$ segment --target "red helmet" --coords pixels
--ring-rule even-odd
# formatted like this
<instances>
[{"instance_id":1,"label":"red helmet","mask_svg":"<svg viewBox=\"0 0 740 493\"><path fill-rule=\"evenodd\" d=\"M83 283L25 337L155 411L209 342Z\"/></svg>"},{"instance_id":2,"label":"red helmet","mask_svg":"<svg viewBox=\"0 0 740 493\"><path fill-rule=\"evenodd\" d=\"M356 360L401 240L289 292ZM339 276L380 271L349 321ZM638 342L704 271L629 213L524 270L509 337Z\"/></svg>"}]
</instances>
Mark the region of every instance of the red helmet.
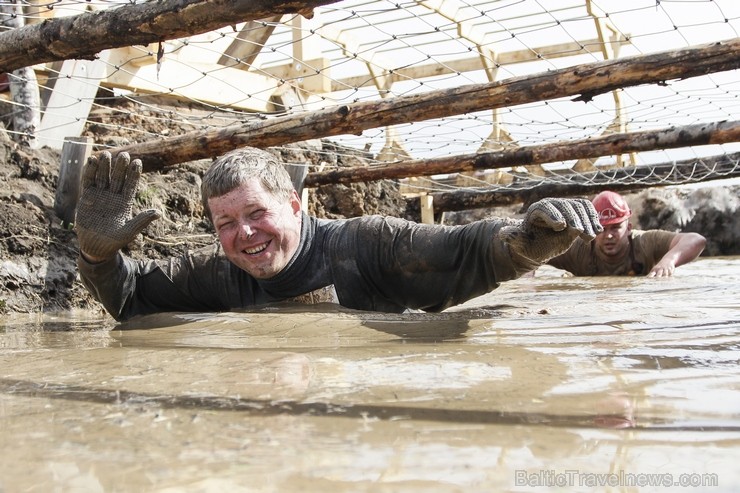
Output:
<instances>
[{"instance_id":1,"label":"red helmet","mask_svg":"<svg viewBox=\"0 0 740 493\"><path fill-rule=\"evenodd\" d=\"M633 214L624 198L616 192L608 191L603 191L595 196L592 202L598 214L601 225L604 226L619 223L629 218Z\"/></svg>"}]
</instances>

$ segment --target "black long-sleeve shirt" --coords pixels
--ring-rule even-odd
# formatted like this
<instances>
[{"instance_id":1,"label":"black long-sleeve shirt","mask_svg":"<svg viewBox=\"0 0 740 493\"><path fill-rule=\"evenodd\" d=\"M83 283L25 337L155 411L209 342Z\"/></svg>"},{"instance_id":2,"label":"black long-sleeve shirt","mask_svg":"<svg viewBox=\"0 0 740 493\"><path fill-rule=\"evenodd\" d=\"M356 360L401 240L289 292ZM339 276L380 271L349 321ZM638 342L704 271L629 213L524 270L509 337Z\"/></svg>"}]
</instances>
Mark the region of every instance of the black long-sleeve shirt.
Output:
<instances>
[{"instance_id":1,"label":"black long-sleeve shirt","mask_svg":"<svg viewBox=\"0 0 740 493\"><path fill-rule=\"evenodd\" d=\"M479 221L463 226L424 225L392 217L368 216L343 220L322 220L303 214L300 244L289 264L271 279L256 279L227 260L218 244L165 260L136 261L121 254L103 263L91 264L80 257L78 264L83 283L114 318L124 320L136 315L173 311L227 311L288 299L333 284L340 304L349 308L374 311L401 312L407 308L440 311L493 290L503 281L514 279L526 271L513 263L505 244L498 239L497 231L505 224L498 220Z\"/></svg>"}]
</instances>

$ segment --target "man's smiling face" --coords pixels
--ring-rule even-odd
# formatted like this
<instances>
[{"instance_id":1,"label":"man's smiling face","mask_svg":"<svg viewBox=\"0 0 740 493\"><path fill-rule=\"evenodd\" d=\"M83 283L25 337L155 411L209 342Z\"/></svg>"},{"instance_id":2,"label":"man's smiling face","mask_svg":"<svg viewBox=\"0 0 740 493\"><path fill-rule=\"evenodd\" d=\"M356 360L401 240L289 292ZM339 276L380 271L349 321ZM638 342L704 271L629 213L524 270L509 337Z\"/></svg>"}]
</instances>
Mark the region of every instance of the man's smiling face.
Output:
<instances>
[{"instance_id":1,"label":"man's smiling face","mask_svg":"<svg viewBox=\"0 0 740 493\"><path fill-rule=\"evenodd\" d=\"M301 220L301 201L294 190L288 200L280 200L264 189L259 179L253 178L225 195L209 198L208 204L215 229L225 254L230 261L256 278L265 279L273 277L286 266L296 251L300 242Z\"/></svg>"}]
</instances>

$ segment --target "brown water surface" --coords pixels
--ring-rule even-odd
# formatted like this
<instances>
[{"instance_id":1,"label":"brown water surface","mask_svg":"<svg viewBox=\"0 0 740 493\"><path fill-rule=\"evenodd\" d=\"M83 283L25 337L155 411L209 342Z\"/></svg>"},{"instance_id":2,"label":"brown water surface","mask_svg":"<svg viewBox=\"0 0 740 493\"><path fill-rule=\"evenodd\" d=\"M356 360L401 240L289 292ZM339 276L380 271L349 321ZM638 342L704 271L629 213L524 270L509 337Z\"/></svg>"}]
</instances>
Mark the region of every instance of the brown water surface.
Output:
<instances>
[{"instance_id":1,"label":"brown water surface","mask_svg":"<svg viewBox=\"0 0 740 493\"><path fill-rule=\"evenodd\" d=\"M391 315L344 310L334 306L279 306L246 313L158 315L123 324L88 313L7 317L0 321L0 491L193 492L560 491L739 491L740 479L740 258L704 258L678 269L674 278L565 278L556 269L542 268L535 277L519 279L448 313Z\"/></svg>"}]
</instances>

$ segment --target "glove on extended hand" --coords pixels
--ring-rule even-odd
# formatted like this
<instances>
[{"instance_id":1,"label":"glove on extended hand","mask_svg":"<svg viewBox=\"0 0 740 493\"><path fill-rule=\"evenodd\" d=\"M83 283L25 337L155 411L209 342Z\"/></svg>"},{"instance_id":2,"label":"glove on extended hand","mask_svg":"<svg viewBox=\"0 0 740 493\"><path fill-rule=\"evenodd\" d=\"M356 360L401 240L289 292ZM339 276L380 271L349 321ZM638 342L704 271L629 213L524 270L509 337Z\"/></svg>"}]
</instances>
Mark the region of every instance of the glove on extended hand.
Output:
<instances>
[{"instance_id":1,"label":"glove on extended hand","mask_svg":"<svg viewBox=\"0 0 740 493\"><path fill-rule=\"evenodd\" d=\"M110 152L102 152L99 158L94 156L90 157L83 171L82 180L82 192L77 207L75 227L81 251L94 260L101 260L113 257L117 251L130 243L145 228L154 220L160 217L160 212L153 210L143 211L131 220L133 202L142 168L141 160L131 162L128 153L123 152L117 155L115 165L111 166L112 158Z\"/></svg>"},{"instance_id":2,"label":"glove on extended hand","mask_svg":"<svg viewBox=\"0 0 740 493\"><path fill-rule=\"evenodd\" d=\"M546 198L534 203L528 208L525 218L520 224L502 227L499 233L500 238L507 244L513 261L519 266L527 270L533 270L546 261L566 251L578 236L588 242L594 239L603 229L599 223L598 216L591 202L584 199L566 199Z\"/></svg>"}]
</instances>

